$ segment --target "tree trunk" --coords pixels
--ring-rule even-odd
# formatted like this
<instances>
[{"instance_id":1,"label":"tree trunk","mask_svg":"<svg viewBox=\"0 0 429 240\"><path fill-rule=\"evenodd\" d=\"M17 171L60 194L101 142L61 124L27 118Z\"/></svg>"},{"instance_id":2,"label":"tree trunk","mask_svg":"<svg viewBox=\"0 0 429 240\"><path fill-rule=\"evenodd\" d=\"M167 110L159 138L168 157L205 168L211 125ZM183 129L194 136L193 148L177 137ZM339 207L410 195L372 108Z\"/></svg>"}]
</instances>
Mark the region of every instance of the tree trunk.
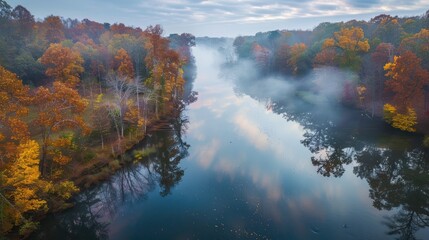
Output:
<instances>
[{"instance_id":1,"label":"tree trunk","mask_svg":"<svg viewBox=\"0 0 429 240\"><path fill-rule=\"evenodd\" d=\"M42 177L46 176L45 175L45 170L46 154L46 143L43 143L42 150L42 154L39 164L39 171Z\"/></svg>"}]
</instances>

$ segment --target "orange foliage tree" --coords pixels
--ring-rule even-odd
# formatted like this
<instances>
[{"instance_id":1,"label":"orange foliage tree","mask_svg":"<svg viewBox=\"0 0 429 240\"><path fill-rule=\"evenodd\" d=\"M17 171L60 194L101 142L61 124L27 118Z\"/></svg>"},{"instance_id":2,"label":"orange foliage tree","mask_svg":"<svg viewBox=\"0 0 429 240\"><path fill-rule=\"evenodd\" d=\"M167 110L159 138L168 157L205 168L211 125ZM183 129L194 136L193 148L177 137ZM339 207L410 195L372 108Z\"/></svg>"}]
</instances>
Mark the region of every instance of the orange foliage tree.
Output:
<instances>
[{"instance_id":1,"label":"orange foliage tree","mask_svg":"<svg viewBox=\"0 0 429 240\"><path fill-rule=\"evenodd\" d=\"M54 78L55 81L59 81L65 83L69 87L76 87L80 81L79 76L84 70L82 66L83 62L84 62L79 52L71 50L70 48L65 47L60 44L51 44L50 46L43 55L39 61L47 67L46 74L48 76Z\"/></svg>"},{"instance_id":2,"label":"orange foliage tree","mask_svg":"<svg viewBox=\"0 0 429 240\"><path fill-rule=\"evenodd\" d=\"M386 75L388 79L385 84L387 89L393 93L392 99L392 103L397 107L399 112L404 112L411 107L418 110L422 109L424 101L424 86L429 83L429 72L421 67L421 60L414 53L407 51L400 56L395 56L393 62L387 63L384 67L385 71L387 71Z\"/></svg>"},{"instance_id":3,"label":"orange foliage tree","mask_svg":"<svg viewBox=\"0 0 429 240\"><path fill-rule=\"evenodd\" d=\"M85 133L90 130L83 119L82 115L87 105L87 101L80 96L78 92L74 89L61 82L56 81L51 88L41 87L37 89L34 97L34 101L37 108L37 117L34 121L34 125L39 127L42 138L42 154L40 164L40 171L43 177L46 175L46 168L49 164L50 170L52 170L53 160L62 160L55 163L57 164L64 165L63 158L58 158L48 159L47 154L53 146L54 142L52 138L53 133L57 133L67 130L72 130L78 128L83 129Z\"/></svg>"},{"instance_id":4,"label":"orange foliage tree","mask_svg":"<svg viewBox=\"0 0 429 240\"><path fill-rule=\"evenodd\" d=\"M117 67L117 73L123 76L130 78L130 79L134 77L134 69L132 61L126 50L122 48L120 48L117 52L115 56L116 65Z\"/></svg>"},{"instance_id":5,"label":"orange foliage tree","mask_svg":"<svg viewBox=\"0 0 429 240\"><path fill-rule=\"evenodd\" d=\"M29 88L24 86L17 76L0 66L0 233L7 232L15 225L19 224L22 218L21 214L26 213L26 206L20 204L26 196L18 197L27 191L21 187L22 192L15 188L19 183L10 180L12 174L26 174L21 169L17 169L19 164L26 164L18 157L23 149L23 145L29 138L29 133L27 125L23 118L27 115L28 111L27 105L31 99L28 94Z\"/></svg>"},{"instance_id":6,"label":"orange foliage tree","mask_svg":"<svg viewBox=\"0 0 429 240\"><path fill-rule=\"evenodd\" d=\"M16 148L19 143L28 139L29 135L27 124L23 121L23 117L27 115L29 109L25 106L30 102L29 92L29 88L23 85L21 80L13 73L0 66L0 172L3 166L14 156Z\"/></svg>"},{"instance_id":7,"label":"orange foliage tree","mask_svg":"<svg viewBox=\"0 0 429 240\"><path fill-rule=\"evenodd\" d=\"M157 92L158 98L156 101L156 108L158 108L158 102L165 102L177 98L182 93L184 85L183 73L182 68L183 62L180 61L180 57L178 53L170 49L169 50L168 40L161 36L163 31L159 25L154 26L156 27L151 26L146 29L145 34L147 40L145 43L145 48L147 52L145 59L146 67L150 71L150 75L146 83Z\"/></svg>"},{"instance_id":8,"label":"orange foliage tree","mask_svg":"<svg viewBox=\"0 0 429 240\"><path fill-rule=\"evenodd\" d=\"M65 40L64 29L64 25L63 25L60 17L51 15L45 18L41 26L43 32L46 40L49 43L58 43L64 40Z\"/></svg>"}]
</instances>

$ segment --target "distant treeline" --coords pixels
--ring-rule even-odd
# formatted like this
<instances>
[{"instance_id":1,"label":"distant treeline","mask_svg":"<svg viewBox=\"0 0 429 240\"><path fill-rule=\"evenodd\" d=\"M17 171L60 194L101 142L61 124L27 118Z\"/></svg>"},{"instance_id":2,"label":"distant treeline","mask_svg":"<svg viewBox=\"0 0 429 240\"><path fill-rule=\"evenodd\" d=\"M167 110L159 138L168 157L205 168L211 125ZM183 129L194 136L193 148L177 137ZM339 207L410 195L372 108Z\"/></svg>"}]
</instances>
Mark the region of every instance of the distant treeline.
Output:
<instances>
[{"instance_id":1,"label":"distant treeline","mask_svg":"<svg viewBox=\"0 0 429 240\"><path fill-rule=\"evenodd\" d=\"M349 105L354 105L368 111L373 115L381 116L394 127L406 131L425 131L429 123L429 11L422 16L408 17L399 17L382 14L373 18L369 21L353 21L332 23L321 23L311 31L293 31L281 30L259 33L254 36L240 36L234 39L233 47L239 59L252 59L261 71L267 73L298 75L304 74L314 67L331 66L345 69L358 74L360 78L354 79L344 79L342 102Z\"/></svg>"},{"instance_id":2,"label":"distant treeline","mask_svg":"<svg viewBox=\"0 0 429 240\"><path fill-rule=\"evenodd\" d=\"M183 106L185 83L184 67L193 62L190 48L195 45L195 37L190 34L173 34L166 38L162 36L163 30L159 25L151 26L144 30L119 24L100 23L89 20L66 19L51 15L40 21L36 21L31 13L24 7L19 5L13 8L4 0L0 0L0 235L15 229L24 237L36 228L38 217L49 211L69 207L67 200L79 190L75 185L85 174L88 185L108 175L108 171L118 168L120 163L113 159L143 138L148 125L180 111Z\"/></svg>"}]
</instances>

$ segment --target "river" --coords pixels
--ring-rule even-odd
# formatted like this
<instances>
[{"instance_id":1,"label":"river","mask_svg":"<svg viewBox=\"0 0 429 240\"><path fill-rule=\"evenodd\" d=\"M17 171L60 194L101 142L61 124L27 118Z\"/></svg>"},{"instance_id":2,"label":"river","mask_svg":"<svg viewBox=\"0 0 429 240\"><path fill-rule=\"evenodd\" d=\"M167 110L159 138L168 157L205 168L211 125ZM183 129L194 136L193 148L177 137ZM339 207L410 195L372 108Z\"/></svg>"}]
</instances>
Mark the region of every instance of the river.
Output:
<instances>
[{"instance_id":1,"label":"river","mask_svg":"<svg viewBox=\"0 0 429 240\"><path fill-rule=\"evenodd\" d=\"M64 212L49 216L40 224L40 230L33 235L34 239L328 239L390 239L394 238L413 239L429 239L429 151L422 147L420 138L392 130L382 122L372 121L368 115L333 104L317 92L324 86L323 82L312 82L318 87L308 92L301 84L291 84L277 77L255 81L249 76L256 74L250 64L226 69L222 64L224 59L218 51L200 46L193 50L196 59L197 73L193 88L198 94L198 100L190 104L179 119L172 122L169 130L153 133L130 153L129 157L137 156L140 149L150 148L158 150L146 157L136 157L135 163L120 170L109 180L93 188L83 191L76 199L76 206ZM307 78L330 77L331 72L317 70Z\"/></svg>"}]
</instances>

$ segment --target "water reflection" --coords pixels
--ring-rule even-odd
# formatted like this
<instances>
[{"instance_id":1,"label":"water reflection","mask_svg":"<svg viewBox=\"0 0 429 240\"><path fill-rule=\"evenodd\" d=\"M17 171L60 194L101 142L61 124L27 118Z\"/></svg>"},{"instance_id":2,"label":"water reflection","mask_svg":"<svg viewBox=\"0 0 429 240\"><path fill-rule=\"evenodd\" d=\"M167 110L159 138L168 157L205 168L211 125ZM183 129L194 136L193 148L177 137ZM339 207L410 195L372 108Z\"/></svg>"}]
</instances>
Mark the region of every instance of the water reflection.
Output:
<instances>
[{"instance_id":1,"label":"water reflection","mask_svg":"<svg viewBox=\"0 0 429 240\"><path fill-rule=\"evenodd\" d=\"M352 171L358 176L366 179L370 187L370 196L373 201L373 206L380 210L386 210L399 209L399 211L386 219L385 223L389 230L388 234L395 235L399 235L401 239L416 239L414 235L418 230L429 226L429 184L428 173L429 171L427 159L428 150L414 149L410 151L396 151L392 149L379 149L370 147L356 153L355 160L357 164Z\"/></svg>"},{"instance_id":2,"label":"water reflection","mask_svg":"<svg viewBox=\"0 0 429 240\"><path fill-rule=\"evenodd\" d=\"M133 159L139 164L130 164L121 169L108 181L95 188L85 191L76 198L77 205L73 208L63 213L50 216L43 223L41 227L42 230L33 237L37 239L56 239L59 235L64 239L107 239L115 230L117 226L110 225L116 218L122 216L127 211L127 207L137 204L147 199L149 193L158 188L161 197L169 195L174 187L180 182L184 174L184 170L179 165L182 159L187 158L189 145L182 140L182 135L186 128L188 121L185 117L181 117L171 120L162 130L149 134L141 144L131 151L128 152L127 158ZM150 153L145 157L134 158L134 154L144 152ZM156 149L152 152L150 149Z\"/></svg>"},{"instance_id":3,"label":"water reflection","mask_svg":"<svg viewBox=\"0 0 429 240\"><path fill-rule=\"evenodd\" d=\"M422 138L389 129L383 122L372 119L357 110L352 110L341 106L335 98L324 98L322 102L318 92L313 89L311 80L305 79L293 79L277 81L275 86L279 88L288 89L289 93L284 95L263 90L262 81L254 77L235 76L235 91L242 95L248 95L264 104L275 113L283 116L286 120L298 122L303 128L304 132L301 142L312 153L311 162L316 169L316 172L326 177L341 177L345 173L347 165L353 165L353 173L358 177L367 181L369 185L369 195L376 209L390 211L383 222L387 228L386 233L395 236L400 239L416 239L416 233L421 229L428 228L429 222L429 150L421 146ZM235 74L235 67L230 67L228 77ZM317 72L322 70L316 70L312 77L317 76ZM320 82L320 72L317 78ZM292 87L290 81L294 81Z\"/></svg>"},{"instance_id":4,"label":"water reflection","mask_svg":"<svg viewBox=\"0 0 429 240\"><path fill-rule=\"evenodd\" d=\"M46 221L47 226L49 226L35 236L31 236L36 239L54 239L58 236L62 236L62 239L107 239L108 234L107 229L109 224L100 220L104 214L101 209L97 210L92 207L99 204L101 200L97 199L95 191L85 193L80 196L80 200L73 209L66 212L60 216L54 217L49 217Z\"/></svg>"}]
</instances>

